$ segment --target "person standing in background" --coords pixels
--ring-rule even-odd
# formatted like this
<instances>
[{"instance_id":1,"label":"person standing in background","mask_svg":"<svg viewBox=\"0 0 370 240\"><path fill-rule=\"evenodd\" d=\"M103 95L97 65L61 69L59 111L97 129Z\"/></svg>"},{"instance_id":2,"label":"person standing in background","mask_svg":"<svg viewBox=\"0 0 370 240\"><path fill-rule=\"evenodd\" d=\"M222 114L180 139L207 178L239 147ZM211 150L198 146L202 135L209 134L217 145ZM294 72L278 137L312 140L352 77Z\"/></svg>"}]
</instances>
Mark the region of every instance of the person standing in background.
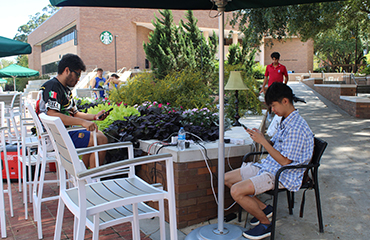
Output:
<instances>
[{"instance_id":1,"label":"person standing in background","mask_svg":"<svg viewBox=\"0 0 370 240\"><path fill-rule=\"evenodd\" d=\"M267 64L264 81L260 93L266 93L267 87L266 89L266 84L268 84L268 87L272 85L272 83L277 82L279 82L287 84L288 80L288 75L287 70L285 66L279 63L280 55L278 52L273 52L271 55L272 60L272 64L268 65ZM286 79L284 81L283 77L284 78Z\"/></svg>"},{"instance_id":2,"label":"person standing in background","mask_svg":"<svg viewBox=\"0 0 370 240\"><path fill-rule=\"evenodd\" d=\"M106 78L103 77L103 70L102 68L98 68L97 71L97 77L96 77L90 82L90 86L93 88L103 88L104 83L105 85ZM104 90L95 93L97 96L97 98L104 98Z\"/></svg>"}]
</instances>

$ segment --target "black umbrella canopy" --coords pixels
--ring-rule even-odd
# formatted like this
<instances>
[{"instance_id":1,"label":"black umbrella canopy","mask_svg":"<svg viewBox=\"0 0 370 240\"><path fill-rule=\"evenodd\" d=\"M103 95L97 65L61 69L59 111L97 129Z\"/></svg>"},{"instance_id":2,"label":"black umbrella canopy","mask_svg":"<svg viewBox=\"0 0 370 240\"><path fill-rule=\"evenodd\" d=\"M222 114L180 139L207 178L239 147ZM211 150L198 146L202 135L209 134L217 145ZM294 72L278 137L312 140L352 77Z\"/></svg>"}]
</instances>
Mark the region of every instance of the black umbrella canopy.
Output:
<instances>
[{"instance_id":1,"label":"black umbrella canopy","mask_svg":"<svg viewBox=\"0 0 370 240\"><path fill-rule=\"evenodd\" d=\"M213 2L209 0L188 0L184 1L164 0L137 0L133 1L123 0L49 0L52 5L61 7L64 6L79 6L102 7L111 7L134 8L143 8L164 9L197 10L218 9ZM232 0L227 3L226 7L226 11L232 11L241 9L254 8L260 8L277 6L294 5L306 3L327 2L334 0L279 0L281 1L273 0Z\"/></svg>"},{"instance_id":2,"label":"black umbrella canopy","mask_svg":"<svg viewBox=\"0 0 370 240\"><path fill-rule=\"evenodd\" d=\"M0 57L4 57L17 55L22 54L30 54L32 51L30 44L11 39L0 36Z\"/></svg>"}]
</instances>

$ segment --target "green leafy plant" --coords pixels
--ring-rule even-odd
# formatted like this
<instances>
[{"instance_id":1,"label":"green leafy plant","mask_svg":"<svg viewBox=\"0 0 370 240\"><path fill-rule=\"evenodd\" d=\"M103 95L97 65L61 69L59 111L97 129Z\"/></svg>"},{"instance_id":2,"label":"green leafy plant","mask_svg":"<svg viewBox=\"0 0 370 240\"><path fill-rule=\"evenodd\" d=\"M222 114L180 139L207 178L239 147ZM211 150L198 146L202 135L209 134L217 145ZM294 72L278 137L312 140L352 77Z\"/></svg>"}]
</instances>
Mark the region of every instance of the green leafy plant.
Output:
<instances>
[{"instance_id":1,"label":"green leafy plant","mask_svg":"<svg viewBox=\"0 0 370 240\"><path fill-rule=\"evenodd\" d=\"M96 125L97 123L99 130L103 130L109 127L114 121L122 119L125 117L128 117L134 115L139 115L139 113L137 109L133 107L127 107L123 104L119 104L119 105L112 103L108 102L106 103L97 105L97 106L89 108L86 113L92 114L96 114L100 112L102 110L108 111L109 109L114 108L113 109L110 113L104 120L100 121L96 121Z\"/></svg>"},{"instance_id":2,"label":"green leafy plant","mask_svg":"<svg viewBox=\"0 0 370 240\"><path fill-rule=\"evenodd\" d=\"M178 72L174 71L167 75L161 80L155 78L153 74L147 73L138 74L133 78L129 80L127 85L122 86L118 89L111 92L110 97L110 102L123 102L131 106L148 101L152 102L171 103L171 106L185 109L200 108L204 107L212 102L212 98L210 96L212 92L205 82L202 79L202 73L199 71L193 71L189 69L185 69Z\"/></svg>"}]
</instances>

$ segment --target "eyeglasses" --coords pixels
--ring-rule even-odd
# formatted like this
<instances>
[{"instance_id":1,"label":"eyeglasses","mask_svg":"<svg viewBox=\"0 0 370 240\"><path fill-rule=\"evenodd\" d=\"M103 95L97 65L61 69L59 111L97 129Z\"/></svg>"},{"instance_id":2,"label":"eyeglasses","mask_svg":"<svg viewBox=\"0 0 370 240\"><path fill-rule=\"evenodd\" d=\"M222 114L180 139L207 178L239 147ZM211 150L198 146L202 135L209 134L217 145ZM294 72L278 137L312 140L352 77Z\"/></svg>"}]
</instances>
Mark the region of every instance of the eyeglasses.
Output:
<instances>
[{"instance_id":1,"label":"eyeglasses","mask_svg":"<svg viewBox=\"0 0 370 240\"><path fill-rule=\"evenodd\" d=\"M71 72L74 72L79 79L81 75L81 72L78 73L77 71L71 70Z\"/></svg>"}]
</instances>

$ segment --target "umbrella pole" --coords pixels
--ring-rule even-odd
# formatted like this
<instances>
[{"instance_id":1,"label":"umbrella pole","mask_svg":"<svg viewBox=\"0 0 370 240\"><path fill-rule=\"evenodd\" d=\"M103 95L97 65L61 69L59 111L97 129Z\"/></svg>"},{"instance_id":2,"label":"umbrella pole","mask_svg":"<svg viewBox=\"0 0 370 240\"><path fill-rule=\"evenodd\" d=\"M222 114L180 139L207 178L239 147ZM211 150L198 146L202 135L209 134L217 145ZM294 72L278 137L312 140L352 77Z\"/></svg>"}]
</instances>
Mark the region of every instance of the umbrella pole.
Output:
<instances>
[{"instance_id":1,"label":"umbrella pole","mask_svg":"<svg viewBox=\"0 0 370 240\"><path fill-rule=\"evenodd\" d=\"M16 91L16 76L11 76L13 77L14 87L14 91Z\"/></svg>"},{"instance_id":2,"label":"umbrella pole","mask_svg":"<svg viewBox=\"0 0 370 240\"><path fill-rule=\"evenodd\" d=\"M219 17L219 134L218 157L218 224L207 225L196 229L186 236L185 240L201 240L205 239L212 240L234 240L241 239L243 231L241 227L231 224L224 224L224 193L225 157L224 150L225 152L224 137L224 13L227 0L216 0L215 3L218 7Z\"/></svg>"},{"instance_id":3,"label":"umbrella pole","mask_svg":"<svg viewBox=\"0 0 370 240\"><path fill-rule=\"evenodd\" d=\"M224 139L224 16L225 6L221 7L218 7L219 13L220 14L219 19L219 135L218 158L218 231L221 235L224 231L223 223L224 219L224 183L225 161L225 156L224 152L225 148Z\"/></svg>"}]
</instances>

